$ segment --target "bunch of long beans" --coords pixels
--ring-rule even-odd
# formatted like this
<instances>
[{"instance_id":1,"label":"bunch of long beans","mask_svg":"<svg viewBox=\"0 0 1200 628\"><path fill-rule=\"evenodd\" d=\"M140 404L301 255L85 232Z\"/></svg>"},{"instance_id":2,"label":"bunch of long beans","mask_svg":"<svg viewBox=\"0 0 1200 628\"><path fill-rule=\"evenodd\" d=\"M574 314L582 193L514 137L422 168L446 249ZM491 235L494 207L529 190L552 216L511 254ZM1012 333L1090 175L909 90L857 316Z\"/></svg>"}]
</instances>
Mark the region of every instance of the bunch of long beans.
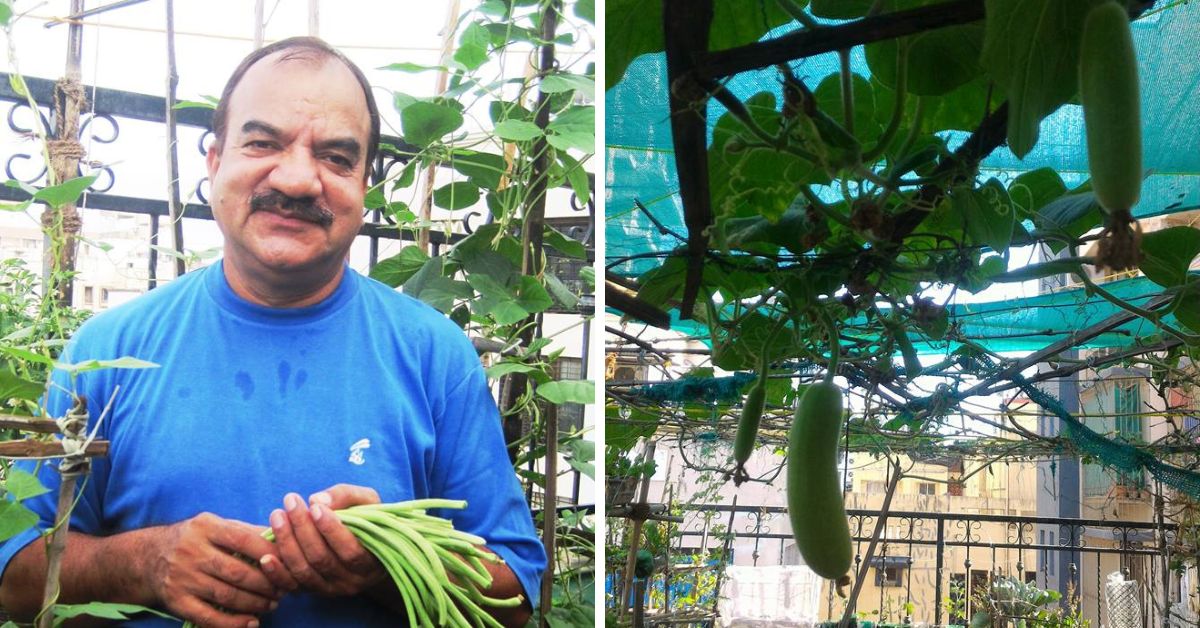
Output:
<instances>
[{"instance_id":1,"label":"bunch of long beans","mask_svg":"<svg viewBox=\"0 0 1200 628\"><path fill-rule=\"evenodd\" d=\"M446 626L467 628L481 626L504 628L483 607L514 607L521 604L522 596L500 599L486 596L481 592L491 586L492 580L484 562L500 563L503 559L482 549L485 539L455 529L449 520L425 513L428 508L464 509L467 502L459 500L422 499L388 504L360 505L334 512L340 521L349 528L365 549L378 558L388 572L404 600L409 626ZM262 535L274 542L274 533L269 529ZM189 621L184 628L195 628Z\"/></svg>"}]
</instances>

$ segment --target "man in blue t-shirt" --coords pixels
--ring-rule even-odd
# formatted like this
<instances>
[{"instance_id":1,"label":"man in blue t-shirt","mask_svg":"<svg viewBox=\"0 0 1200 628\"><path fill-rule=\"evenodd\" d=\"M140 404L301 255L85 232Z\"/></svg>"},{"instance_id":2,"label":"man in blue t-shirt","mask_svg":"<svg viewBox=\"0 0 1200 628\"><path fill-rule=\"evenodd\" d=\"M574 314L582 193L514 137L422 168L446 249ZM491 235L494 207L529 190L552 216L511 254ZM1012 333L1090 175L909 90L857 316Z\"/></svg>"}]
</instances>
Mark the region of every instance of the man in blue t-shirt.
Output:
<instances>
[{"instance_id":1,"label":"man in blue t-shirt","mask_svg":"<svg viewBox=\"0 0 1200 628\"><path fill-rule=\"evenodd\" d=\"M88 321L67 348L66 362L132 356L156 363L160 368L101 370L69 379L59 372L48 410L61 416L73 390L88 399L91 425L110 443L110 456L96 459L74 509L59 602L113 601L154 607L207 627L238 628L265 626L393 626L403 624L403 602L380 563L362 548L331 511L358 504L435 497L467 500L466 511L437 512L479 536L505 561L492 566L491 597L525 596L522 607L495 611L506 626L527 622L546 560L505 450L497 411L478 360L462 331L433 309L349 270L345 258L360 227L367 176L379 139L379 113L362 72L333 48L314 38L294 38L265 47L247 57L230 78L214 116L215 141L207 154L213 214L225 237L224 260ZM41 526L0 544L0 603L15 616L32 616L40 606L47 559L38 535L53 524L54 491L26 502L41 516ZM41 481L56 488L58 473L43 467ZM164 619L141 618L128 625L172 625ZM277 538L273 544L260 536L268 524Z\"/></svg>"}]
</instances>

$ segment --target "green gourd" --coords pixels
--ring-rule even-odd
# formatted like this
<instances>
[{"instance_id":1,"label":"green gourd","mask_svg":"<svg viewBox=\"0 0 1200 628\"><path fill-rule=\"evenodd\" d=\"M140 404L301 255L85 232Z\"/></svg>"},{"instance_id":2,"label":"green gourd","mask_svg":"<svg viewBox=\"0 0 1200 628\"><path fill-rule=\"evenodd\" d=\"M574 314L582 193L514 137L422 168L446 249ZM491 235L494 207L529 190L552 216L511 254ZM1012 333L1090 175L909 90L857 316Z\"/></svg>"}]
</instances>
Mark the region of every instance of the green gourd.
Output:
<instances>
[{"instance_id":1,"label":"green gourd","mask_svg":"<svg viewBox=\"0 0 1200 628\"><path fill-rule=\"evenodd\" d=\"M1128 16L1123 3L1107 2L1092 8L1085 21L1080 51L1079 77L1080 95L1084 115L1092 189L1100 205L1109 212L1128 211L1139 199L1143 174L1138 71Z\"/></svg>"},{"instance_id":2,"label":"green gourd","mask_svg":"<svg viewBox=\"0 0 1200 628\"><path fill-rule=\"evenodd\" d=\"M764 367L759 374L759 378L751 385L742 408L742 412L734 444L734 456L738 470L742 471L744 466L753 450L762 415L764 411L766 390L765 381L767 372Z\"/></svg>"},{"instance_id":3,"label":"green gourd","mask_svg":"<svg viewBox=\"0 0 1200 628\"><path fill-rule=\"evenodd\" d=\"M787 466L787 497L789 517L798 549L808 566L820 576L830 579L840 578L850 569L852 554L851 541L837 466L838 441L843 418L842 393L833 383L821 382L809 386L796 404L793 426L790 430Z\"/></svg>"}]
</instances>

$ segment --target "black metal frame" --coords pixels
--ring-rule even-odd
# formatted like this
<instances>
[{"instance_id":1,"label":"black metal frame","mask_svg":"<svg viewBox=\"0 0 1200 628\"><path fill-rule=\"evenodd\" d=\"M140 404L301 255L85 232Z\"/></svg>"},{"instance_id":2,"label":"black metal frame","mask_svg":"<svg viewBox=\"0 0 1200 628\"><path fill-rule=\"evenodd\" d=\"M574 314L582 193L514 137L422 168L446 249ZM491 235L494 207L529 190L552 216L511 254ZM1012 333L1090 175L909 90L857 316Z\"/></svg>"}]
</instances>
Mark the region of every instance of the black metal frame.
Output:
<instances>
[{"instance_id":1,"label":"black metal frame","mask_svg":"<svg viewBox=\"0 0 1200 628\"><path fill-rule=\"evenodd\" d=\"M1084 556L1092 556L1096 561L1097 616L1100 612L1102 586L1099 556L1119 554L1123 571L1128 575L1135 560L1144 562L1150 586L1158 586L1164 569L1169 569L1171 543L1178 530L1177 524L1165 523L1005 515L894 511L885 516L899 527L899 536L885 538L871 564L907 559L910 568L914 562L913 547L934 547L936 554L934 593L934 624L941 625L945 616L941 601L946 594L952 567L945 562L945 548L966 548L966 560L961 566L969 583L971 576L971 550L991 552L991 566L998 570L997 550L1017 550L1017 561L1008 570L1023 581L1030 570L1023 563L1026 551L1032 552L1037 562L1035 571L1045 579L1050 556L1066 553L1070 562L1070 573L1053 576L1063 582L1072 582L1077 592L1082 590L1082 566ZM779 506L743 506L711 504L690 506L687 510L693 513L729 514L729 537L714 540L728 551L734 537L754 538L753 558L756 565L762 540L778 540L780 563L792 534L772 532L767 524L777 516L786 516L787 509ZM866 509L850 509L847 513L856 550L854 572L859 570L880 512ZM984 523L1005 524L1005 540L984 539L980 532ZM1049 527L1056 531L1055 544L1034 542L1035 529ZM681 530L679 542L682 549L684 538L713 537L711 530ZM1163 619L1153 603L1143 598L1144 620ZM907 568L904 587L905 601L912 601L912 569ZM1088 539L1096 539L1096 531L1105 539L1111 538L1111 546L1090 545ZM745 527L738 525L735 515L744 515ZM884 607L884 593L881 587L879 606ZM968 595L968 617L971 602Z\"/></svg>"}]
</instances>

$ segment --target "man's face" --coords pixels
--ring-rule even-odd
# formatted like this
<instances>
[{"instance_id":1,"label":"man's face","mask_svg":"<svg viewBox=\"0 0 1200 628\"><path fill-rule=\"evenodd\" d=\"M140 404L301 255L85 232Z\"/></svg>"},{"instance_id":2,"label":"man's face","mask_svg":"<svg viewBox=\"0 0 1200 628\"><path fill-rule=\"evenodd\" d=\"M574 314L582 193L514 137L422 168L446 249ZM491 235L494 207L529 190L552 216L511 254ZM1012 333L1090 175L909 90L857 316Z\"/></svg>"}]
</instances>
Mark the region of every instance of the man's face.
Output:
<instances>
[{"instance_id":1,"label":"man's face","mask_svg":"<svg viewBox=\"0 0 1200 628\"><path fill-rule=\"evenodd\" d=\"M207 155L213 213L225 237L225 261L241 276L276 277L296 274L337 272L361 226L365 183L365 162L370 123L365 96L350 70L335 59L299 59L276 62L284 50L259 61L248 70L231 95L224 141L210 148Z\"/></svg>"}]
</instances>

